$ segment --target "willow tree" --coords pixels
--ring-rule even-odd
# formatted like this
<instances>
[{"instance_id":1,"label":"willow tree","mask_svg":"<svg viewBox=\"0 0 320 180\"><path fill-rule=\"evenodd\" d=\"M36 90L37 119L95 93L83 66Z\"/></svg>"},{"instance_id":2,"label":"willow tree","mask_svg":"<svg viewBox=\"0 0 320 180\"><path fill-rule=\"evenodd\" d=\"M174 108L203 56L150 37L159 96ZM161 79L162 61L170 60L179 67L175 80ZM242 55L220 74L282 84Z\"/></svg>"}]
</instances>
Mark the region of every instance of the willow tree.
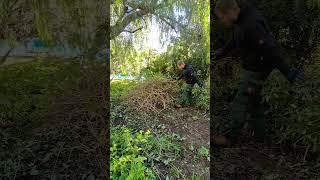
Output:
<instances>
[{"instance_id":1,"label":"willow tree","mask_svg":"<svg viewBox=\"0 0 320 180\"><path fill-rule=\"evenodd\" d=\"M12 0L2 0L0 3L0 39L5 41L9 44L10 48L8 50L0 60L0 64L4 62L9 55L11 51L15 48L18 42L23 42L30 37L35 36L36 32L35 28L33 26L33 15L30 4L26 1Z\"/></svg>"},{"instance_id":2,"label":"willow tree","mask_svg":"<svg viewBox=\"0 0 320 180\"><path fill-rule=\"evenodd\" d=\"M184 45L189 47L191 53L196 46L204 50L205 57L202 58L204 62L209 62L209 22L210 8L208 0L201 2L189 0L180 0L176 1L170 0L153 0L149 1L129 0L115 0L111 2L111 29L110 36L112 45L111 49L112 63L117 64L121 64L115 61L124 61L130 52L135 50L133 45L138 43L143 44L145 36L152 25L156 24L159 26L161 34L160 39L161 42L167 42L175 43L179 41L187 42ZM175 33L175 37L171 35Z\"/></svg>"},{"instance_id":3,"label":"willow tree","mask_svg":"<svg viewBox=\"0 0 320 180\"><path fill-rule=\"evenodd\" d=\"M199 75L203 78L207 78L208 74L210 59L210 1L201 1L203 2L196 1L194 6L190 15L190 22L187 27L182 30L180 34L180 38L172 45L171 50L171 54L175 57L177 53L179 58L185 59L191 62L199 71ZM173 65L175 66L175 61ZM172 59L178 59L174 58Z\"/></svg>"},{"instance_id":4,"label":"willow tree","mask_svg":"<svg viewBox=\"0 0 320 180\"><path fill-rule=\"evenodd\" d=\"M34 15L34 24L41 38L49 45L67 43L71 45L75 48L80 49L83 54L91 57L95 55L101 48L109 46L109 6L109 0L93 0L89 1L85 0L57 0L53 1L47 0L31 0L32 8Z\"/></svg>"},{"instance_id":5,"label":"willow tree","mask_svg":"<svg viewBox=\"0 0 320 180\"><path fill-rule=\"evenodd\" d=\"M110 38L113 39L123 32L134 33L144 28L143 25L149 23L154 16L159 23L163 23L167 26L161 26L165 28L169 27L173 29L179 28L183 23L178 21L182 16L177 17L177 13L190 11L193 1L183 0L174 1L172 0L152 0L148 1L134 0L111 0L111 27ZM130 25L130 29L126 28Z\"/></svg>"}]
</instances>

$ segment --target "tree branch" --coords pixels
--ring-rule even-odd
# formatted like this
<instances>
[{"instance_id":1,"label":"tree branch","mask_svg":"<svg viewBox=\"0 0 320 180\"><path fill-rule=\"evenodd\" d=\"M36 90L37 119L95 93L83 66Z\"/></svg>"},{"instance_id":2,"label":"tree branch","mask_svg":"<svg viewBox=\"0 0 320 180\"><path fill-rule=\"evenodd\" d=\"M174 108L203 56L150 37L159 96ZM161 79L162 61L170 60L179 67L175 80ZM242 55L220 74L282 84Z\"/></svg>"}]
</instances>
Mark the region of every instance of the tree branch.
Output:
<instances>
[{"instance_id":1,"label":"tree branch","mask_svg":"<svg viewBox=\"0 0 320 180\"><path fill-rule=\"evenodd\" d=\"M6 13L3 17L4 18L0 19L1 22L0 23L1 26L4 26L4 22L8 19L9 19L12 14L20 8L19 6L14 9L12 8L17 4L18 0L14 0L16 1L10 1L10 2L8 0L8 2L7 6L9 7L4 8ZM11 4L9 3L11 2L13 3ZM5 3L4 1L3 3Z\"/></svg>"},{"instance_id":2,"label":"tree branch","mask_svg":"<svg viewBox=\"0 0 320 180\"><path fill-rule=\"evenodd\" d=\"M125 12L128 14L129 14L137 9L130 9L132 10Z\"/></svg>"},{"instance_id":3,"label":"tree branch","mask_svg":"<svg viewBox=\"0 0 320 180\"><path fill-rule=\"evenodd\" d=\"M165 17L159 16L158 17L167 24L173 29L175 30L175 26L165 19Z\"/></svg>"},{"instance_id":4,"label":"tree branch","mask_svg":"<svg viewBox=\"0 0 320 180\"><path fill-rule=\"evenodd\" d=\"M111 26L110 39L113 39L119 35L131 22L147 14L147 12L143 12L137 11L135 12L130 14L121 19L118 20L115 25Z\"/></svg>"},{"instance_id":5,"label":"tree branch","mask_svg":"<svg viewBox=\"0 0 320 180\"><path fill-rule=\"evenodd\" d=\"M110 38L111 40L118 36L130 23L148 14L153 14L158 6L157 3L152 4L140 3L139 4L132 1L127 2L127 3L131 8L135 9L135 11L123 17L119 18L115 25L111 26Z\"/></svg>"},{"instance_id":6,"label":"tree branch","mask_svg":"<svg viewBox=\"0 0 320 180\"><path fill-rule=\"evenodd\" d=\"M6 60L12 51L15 47L11 47L5 54L1 59L0 61L0 65L2 65Z\"/></svg>"},{"instance_id":7,"label":"tree branch","mask_svg":"<svg viewBox=\"0 0 320 180\"><path fill-rule=\"evenodd\" d=\"M138 31L143 29L143 27L139 27L141 28L137 28L137 29L132 31L126 30L125 30L122 32L134 33Z\"/></svg>"},{"instance_id":8,"label":"tree branch","mask_svg":"<svg viewBox=\"0 0 320 180\"><path fill-rule=\"evenodd\" d=\"M113 25L111 26L110 31L110 38L111 40L117 37L121 32L125 32L134 33L137 31L143 29L141 28L137 28L139 29L133 31L125 30L126 27L132 22L146 15L151 14L152 14L158 17L162 21L168 25L177 32L177 30L175 26L183 26L183 25L171 18L164 15L158 14L155 13L156 10L165 6L165 3L157 3L160 1L156 0L152 0L150 1L143 1L142 3L138 3L134 1L126 1L125 5L126 5L132 8L132 10L131 10L123 16L118 18L117 22ZM111 0L111 5L113 2L113 0Z\"/></svg>"},{"instance_id":9,"label":"tree branch","mask_svg":"<svg viewBox=\"0 0 320 180\"><path fill-rule=\"evenodd\" d=\"M170 17L164 15L158 14L154 14L156 13L152 14L156 16L159 18L167 24L173 29L177 28L173 25L173 23L177 26L185 28L186 26L178 22L174 19L173 19Z\"/></svg>"}]
</instances>

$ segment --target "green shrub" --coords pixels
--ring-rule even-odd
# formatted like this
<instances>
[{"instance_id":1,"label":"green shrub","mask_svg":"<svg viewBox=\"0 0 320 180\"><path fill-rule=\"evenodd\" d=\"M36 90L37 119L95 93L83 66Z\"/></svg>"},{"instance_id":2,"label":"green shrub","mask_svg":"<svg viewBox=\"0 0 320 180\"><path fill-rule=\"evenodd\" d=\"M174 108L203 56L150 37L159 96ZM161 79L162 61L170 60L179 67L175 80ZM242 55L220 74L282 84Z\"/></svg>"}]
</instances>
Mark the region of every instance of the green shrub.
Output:
<instances>
[{"instance_id":1,"label":"green shrub","mask_svg":"<svg viewBox=\"0 0 320 180\"><path fill-rule=\"evenodd\" d=\"M193 95L192 97L191 104L196 107L206 110L209 110L210 106L210 85L208 81L206 84L205 82L205 88L202 88L195 84L192 90ZM179 104L188 104L190 103L188 99L187 95L185 92L186 84L183 82L180 87L180 96L177 97L177 102L178 100Z\"/></svg>"},{"instance_id":2,"label":"green shrub","mask_svg":"<svg viewBox=\"0 0 320 180\"><path fill-rule=\"evenodd\" d=\"M138 84L137 81L127 80L113 80L112 79L110 89L111 87L110 94L111 100L118 100L120 97L124 96L127 92Z\"/></svg>"},{"instance_id":3,"label":"green shrub","mask_svg":"<svg viewBox=\"0 0 320 180\"><path fill-rule=\"evenodd\" d=\"M152 164L156 162L160 162L166 165L169 165L180 157L181 147L178 143L176 142L182 138L177 135L171 135L165 134L161 132L163 130L159 129L158 130L157 134L158 133L159 135L150 139L147 146L144 147L145 152L150 159L149 160Z\"/></svg>"},{"instance_id":4,"label":"green shrub","mask_svg":"<svg viewBox=\"0 0 320 180\"><path fill-rule=\"evenodd\" d=\"M169 75L172 71L172 67L170 63L171 62L167 60L164 55L160 55L145 68L141 70L141 75L142 75L148 78L148 77L152 77L157 74L165 75Z\"/></svg>"},{"instance_id":5,"label":"green shrub","mask_svg":"<svg viewBox=\"0 0 320 180\"><path fill-rule=\"evenodd\" d=\"M274 124L273 126L279 143L283 143L290 144L294 147L300 146L309 147L314 152L320 152L320 138L319 134L320 130L320 122L319 118L320 114L320 100L319 96L320 82L318 78L319 76L319 72L313 71L318 68L314 65L306 66L306 83L301 86L290 85L280 72L274 72L271 76L265 87L263 95L264 95L264 100L269 106L268 112L270 112Z\"/></svg>"},{"instance_id":6,"label":"green shrub","mask_svg":"<svg viewBox=\"0 0 320 180\"><path fill-rule=\"evenodd\" d=\"M201 88L198 86L195 87L193 91L193 92L195 99L195 106L199 108L204 109L208 111L209 111L210 107L210 84L206 84L206 86L205 88Z\"/></svg>"},{"instance_id":7,"label":"green shrub","mask_svg":"<svg viewBox=\"0 0 320 180\"><path fill-rule=\"evenodd\" d=\"M146 79L151 79L155 80L159 79L168 78L170 77L168 76L167 75L160 72L155 72L148 70L149 71L145 71L144 76Z\"/></svg>"},{"instance_id":8,"label":"green shrub","mask_svg":"<svg viewBox=\"0 0 320 180\"><path fill-rule=\"evenodd\" d=\"M110 150L111 154L111 165L110 169L111 173L111 179L156 179L155 174L153 170L155 163L163 163L164 165L168 165L179 157L180 151L181 150L180 146L176 144L176 138L172 136L166 135L159 135L156 137L149 131L145 131L133 132L132 129L122 126L111 127L111 146Z\"/></svg>"},{"instance_id":9,"label":"green shrub","mask_svg":"<svg viewBox=\"0 0 320 180\"><path fill-rule=\"evenodd\" d=\"M202 157L206 158L209 162L210 160L210 156L209 149L205 148L207 147L201 146L201 148L199 148L196 156L196 159L200 159L198 158Z\"/></svg>"},{"instance_id":10,"label":"green shrub","mask_svg":"<svg viewBox=\"0 0 320 180\"><path fill-rule=\"evenodd\" d=\"M111 128L111 150L110 148L111 155L111 168L110 166L111 176L110 174L111 179L142 179L140 180L147 179L156 179L154 174L150 168L146 166L144 162L147 158L143 154L142 149L148 142L151 137L150 131L144 132L141 131L135 134L132 134L129 129L122 127L118 128Z\"/></svg>"}]
</instances>

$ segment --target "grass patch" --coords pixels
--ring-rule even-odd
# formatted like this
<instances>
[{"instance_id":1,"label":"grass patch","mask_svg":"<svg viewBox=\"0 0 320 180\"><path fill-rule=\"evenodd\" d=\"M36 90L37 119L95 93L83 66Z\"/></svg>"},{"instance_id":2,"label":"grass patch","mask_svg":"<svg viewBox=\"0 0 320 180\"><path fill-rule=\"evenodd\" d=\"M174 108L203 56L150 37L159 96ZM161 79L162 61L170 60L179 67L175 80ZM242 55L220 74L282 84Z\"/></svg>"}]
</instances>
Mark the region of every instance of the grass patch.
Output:
<instances>
[{"instance_id":1,"label":"grass patch","mask_svg":"<svg viewBox=\"0 0 320 180\"><path fill-rule=\"evenodd\" d=\"M129 80L113 80L111 81L111 85L110 96L112 101L119 101L120 98L128 93L128 91L135 87L138 83L137 81Z\"/></svg>"},{"instance_id":2,"label":"grass patch","mask_svg":"<svg viewBox=\"0 0 320 180\"><path fill-rule=\"evenodd\" d=\"M75 79L76 76L80 76L75 72L78 72L79 66L74 62L65 63L61 61L56 61L36 60L31 62L20 64L12 65L0 68L0 123L1 127L16 127L13 129L21 131L21 127L29 129L40 124L46 114L48 105L50 102L50 96L63 90L66 83L65 82L71 79ZM23 132L27 132L24 128Z\"/></svg>"}]
</instances>

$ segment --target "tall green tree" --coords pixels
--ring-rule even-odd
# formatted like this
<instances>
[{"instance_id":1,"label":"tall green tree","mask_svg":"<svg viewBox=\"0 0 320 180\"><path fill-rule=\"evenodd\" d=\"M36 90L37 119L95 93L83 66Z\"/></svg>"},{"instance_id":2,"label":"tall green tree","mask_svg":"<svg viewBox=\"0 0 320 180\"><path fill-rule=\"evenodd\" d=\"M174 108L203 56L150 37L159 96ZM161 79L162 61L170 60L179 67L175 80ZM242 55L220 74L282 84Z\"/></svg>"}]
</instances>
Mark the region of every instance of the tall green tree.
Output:
<instances>
[{"instance_id":1,"label":"tall green tree","mask_svg":"<svg viewBox=\"0 0 320 180\"><path fill-rule=\"evenodd\" d=\"M166 30L169 28L176 29L186 24L178 20L180 19L187 20L190 18L184 18L187 14L185 13L184 17L182 15L178 16L177 15L179 12L190 12L192 7L194 3L192 1L184 0L172 1L174 0L152 0L148 1L130 0L111 0L111 14L112 12L111 21L111 27L110 38L113 39L123 32L134 33L144 28L143 25L145 22L145 25L151 23L152 17L156 18L158 22L168 26L162 26L163 30L166 28ZM130 29L126 28L131 25Z\"/></svg>"},{"instance_id":2,"label":"tall green tree","mask_svg":"<svg viewBox=\"0 0 320 180\"><path fill-rule=\"evenodd\" d=\"M112 46L111 50L112 59L112 63L123 64L116 62L117 60L125 61L131 51L136 51L128 44L143 44L145 35L152 24L160 25L161 39L169 44L171 42L173 46L183 46L188 47L181 51L176 48L172 47L168 49L168 53L160 55L159 58L166 58L169 62L176 61L178 57L174 54L190 54L184 57L188 60L192 56L197 55L193 52L198 52L199 57L193 57L195 63L197 59L203 67L209 63L209 45L210 39L209 35L210 27L209 21L210 11L209 1L208 0L200 2L196 1L184 0L172 1L168 0L138 1L115 0L111 2L111 32ZM149 57L147 54L146 56L147 60Z\"/></svg>"}]
</instances>

